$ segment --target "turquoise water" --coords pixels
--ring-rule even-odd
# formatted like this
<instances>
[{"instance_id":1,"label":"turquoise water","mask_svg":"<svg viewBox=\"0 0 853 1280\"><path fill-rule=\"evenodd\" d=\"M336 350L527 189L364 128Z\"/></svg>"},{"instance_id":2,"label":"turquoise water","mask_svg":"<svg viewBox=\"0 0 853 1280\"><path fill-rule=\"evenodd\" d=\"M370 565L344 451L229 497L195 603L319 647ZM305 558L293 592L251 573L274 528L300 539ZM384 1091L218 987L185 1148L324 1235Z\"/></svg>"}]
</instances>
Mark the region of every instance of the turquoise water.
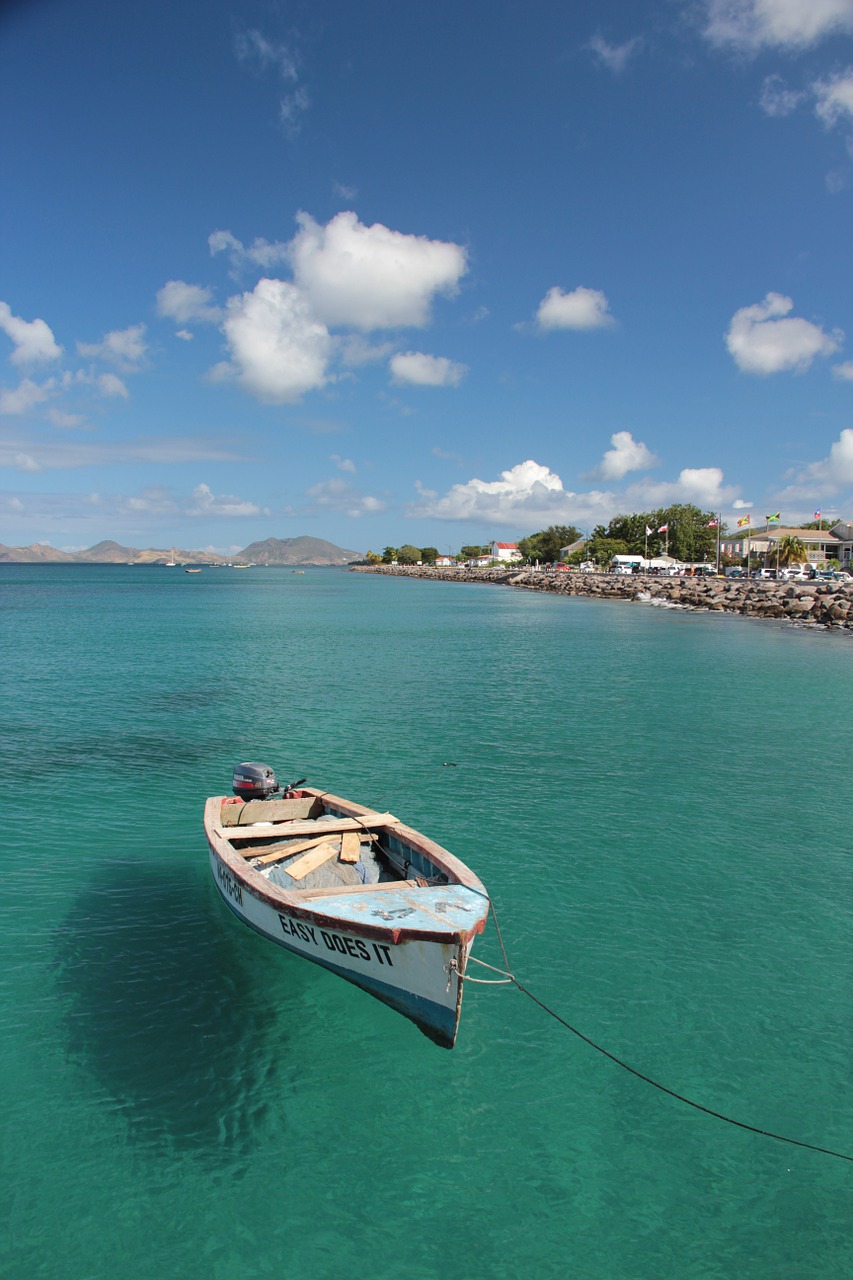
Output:
<instances>
[{"instance_id":1,"label":"turquoise water","mask_svg":"<svg viewBox=\"0 0 853 1280\"><path fill-rule=\"evenodd\" d=\"M612 1053L705 1105L766 1129L853 1154L851 758L853 639L740 619L464 585L400 581L324 569L305 572L0 566L4 819L1 1043L5 1094L0 1186L0 1274L22 1280L315 1278L568 1277L599 1280L839 1278L853 1274L853 1166L722 1124L656 1092L580 1042L511 987L468 987L457 1049L441 1052L399 1016L331 976L273 948L228 917L210 881L200 817L206 795L229 790L232 764L246 758L397 814L467 860L491 889L513 969L538 996ZM492 925L474 954L501 963Z\"/></svg>"}]
</instances>

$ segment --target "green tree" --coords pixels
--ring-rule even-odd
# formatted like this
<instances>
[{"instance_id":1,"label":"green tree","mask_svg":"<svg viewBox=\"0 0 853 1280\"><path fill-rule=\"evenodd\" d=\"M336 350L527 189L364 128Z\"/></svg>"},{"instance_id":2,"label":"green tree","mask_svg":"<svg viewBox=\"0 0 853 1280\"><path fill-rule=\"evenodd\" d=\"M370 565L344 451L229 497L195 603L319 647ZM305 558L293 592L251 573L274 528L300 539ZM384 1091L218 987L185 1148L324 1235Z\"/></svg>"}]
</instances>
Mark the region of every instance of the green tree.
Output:
<instances>
[{"instance_id":1,"label":"green tree","mask_svg":"<svg viewBox=\"0 0 853 1280\"><path fill-rule=\"evenodd\" d=\"M371 550L368 550L365 557L365 563L369 565L376 565L383 562L383 558L380 554L376 553Z\"/></svg>"},{"instance_id":2,"label":"green tree","mask_svg":"<svg viewBox=\"0 0 853 1280\"><path fill-rule=\"evenodd\" d=\"M420 557L421 561L427 565L434 565L438 557L438 550L433 547L421 548Z\"/></svg>"},{"instance_id":3,"label":"green tree","mask_svg":"<svg viewBox=\"0 0 853 1280\"><path fill-rule=\"evenodd\" d=\"M420 549L410 544L406 544L399 548L397 556L398 563L412 565L417 563L421 558L421 554Z\"/></svg>"},{"instance_id":4,"label":"green tree","mask_svg":"<svg viewBox=\"0 0 853 1280\"><path fill-rule=\"evenodd\" d=\"M802 540L795 535L787 535L780 540L778 546L778 558L780 565L799 564L805 562L808 558L808 551Z\"/></svg>"},{"instance_id":5,"label":"green tree","mask_svg":"<svg viewBox=\"0 0 853 1280\"><path fill-rule=\"evenodd\" d=\"M381 557L382 562L388 564L398 560L398 550L396 547L386 546Z\"/></svg>"},{"instance_id":6,"label":"green tree","mask_svg":"<svg viewBox=\"0 0 853 1280\"><path fill-rule=\"evenodd\" d=\"M538 532L520 540L518 545L521 555L527 560L549 563L557 561L562 548L578 540L581 536L580 531L573 526L549 526L546 530Z\"/></svg>"},{"instance_id":7,"label":"green tree","mask_svg":"<svg viewBox=\"0 0 853 1280\"><path fill-rule=\"evenodd\" d=\"M461 547L458 558L464 560L470 560L489 553L490 548L476 545L466 546Z\"/></svg>"},{"instance_id":8,"label":"green tree","mask_svg":"<svg viewBox=\"0 0 853 1280\"><path fill-rule=\"evenodd\" d=\"M629 546L624 540L608 538L603 531L600 535L596 529L592 537L588 542L585 549L586 557L600 566L608 565L615 555L638 554L629 550Z\"/></svg>"}]
</instances>

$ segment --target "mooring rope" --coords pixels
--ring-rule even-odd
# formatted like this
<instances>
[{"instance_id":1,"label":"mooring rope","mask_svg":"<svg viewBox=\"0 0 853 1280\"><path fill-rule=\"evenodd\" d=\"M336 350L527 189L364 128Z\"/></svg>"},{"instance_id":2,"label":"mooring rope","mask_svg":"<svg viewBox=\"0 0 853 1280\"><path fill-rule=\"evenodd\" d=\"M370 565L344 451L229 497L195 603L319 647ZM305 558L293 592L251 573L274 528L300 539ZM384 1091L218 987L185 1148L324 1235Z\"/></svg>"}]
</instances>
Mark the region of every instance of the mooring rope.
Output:
<instances>
[{"instance_id":1,"label":"mooring rope","mask_svg":"<svg viewBox=\"0 0 853 1280\"><path fill-rule=\"evenodd\" d=\"M782 1142L853 1163L853 1155L848 1154L776 1133L736 1119L697 1102L651 1078L606 1049L579 1030L533 993L512 973L494 905L490 900L489 904L505 966L503 971L472 957L468 958L496 972L505 974L502 983L511 983L525 996L561 1025L593 1049L627 1072L661 1092L700 1112L747 1131ZM498 984L495 980L475 979L465 974L463 980L487 984Z\"/></svg>"}]
</instances>

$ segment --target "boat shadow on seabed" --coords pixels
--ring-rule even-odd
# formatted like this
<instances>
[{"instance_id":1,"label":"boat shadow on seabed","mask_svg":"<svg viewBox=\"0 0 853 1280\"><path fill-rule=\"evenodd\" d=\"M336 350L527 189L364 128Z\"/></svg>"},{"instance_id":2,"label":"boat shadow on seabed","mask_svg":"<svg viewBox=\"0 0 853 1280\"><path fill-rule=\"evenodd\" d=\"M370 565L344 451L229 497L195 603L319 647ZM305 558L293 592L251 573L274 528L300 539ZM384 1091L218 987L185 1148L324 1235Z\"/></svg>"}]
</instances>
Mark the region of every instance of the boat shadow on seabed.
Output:
<instances>
[{"instance_id":1,"label":"boat shadow on seabed","mask_svg":"<svg viewBox=\"0 0 853 1280\"><path fill-rule=\"evenodd\" d=\"M117 1102L136 1140L199 1154L246 1153L265 1114L272 1076L286 1046L288 1011L271 996L264 996L250 970L251 949L223 925L218 904L207 883L180 867L124 864L108 866L77 897L56 939L55 962L70 1059L93 1076L97 1086ZM291 989L296 1017L299 982Z\"/></svg>"}]
</instances>

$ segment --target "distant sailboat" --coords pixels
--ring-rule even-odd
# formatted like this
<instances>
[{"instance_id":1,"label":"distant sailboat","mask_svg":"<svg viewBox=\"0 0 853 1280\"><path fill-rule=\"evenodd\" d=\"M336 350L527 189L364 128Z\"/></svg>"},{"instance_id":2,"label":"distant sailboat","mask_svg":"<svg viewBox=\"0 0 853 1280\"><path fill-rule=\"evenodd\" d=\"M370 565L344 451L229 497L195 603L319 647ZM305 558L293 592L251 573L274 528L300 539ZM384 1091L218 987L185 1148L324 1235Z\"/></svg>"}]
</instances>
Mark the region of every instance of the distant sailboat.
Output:
<instances>
[{"instance_id":1,"label":"distant sailboat","mask_svg":"<svg viewBox=\"0 0 853 1280\"><path fill-rule=\"evenodd\" d=\"M175 556L175 550L176 549L172 548L171 553L171 558L165 562L165 567L177 567Z\"/></svg>"}]
</instances>

